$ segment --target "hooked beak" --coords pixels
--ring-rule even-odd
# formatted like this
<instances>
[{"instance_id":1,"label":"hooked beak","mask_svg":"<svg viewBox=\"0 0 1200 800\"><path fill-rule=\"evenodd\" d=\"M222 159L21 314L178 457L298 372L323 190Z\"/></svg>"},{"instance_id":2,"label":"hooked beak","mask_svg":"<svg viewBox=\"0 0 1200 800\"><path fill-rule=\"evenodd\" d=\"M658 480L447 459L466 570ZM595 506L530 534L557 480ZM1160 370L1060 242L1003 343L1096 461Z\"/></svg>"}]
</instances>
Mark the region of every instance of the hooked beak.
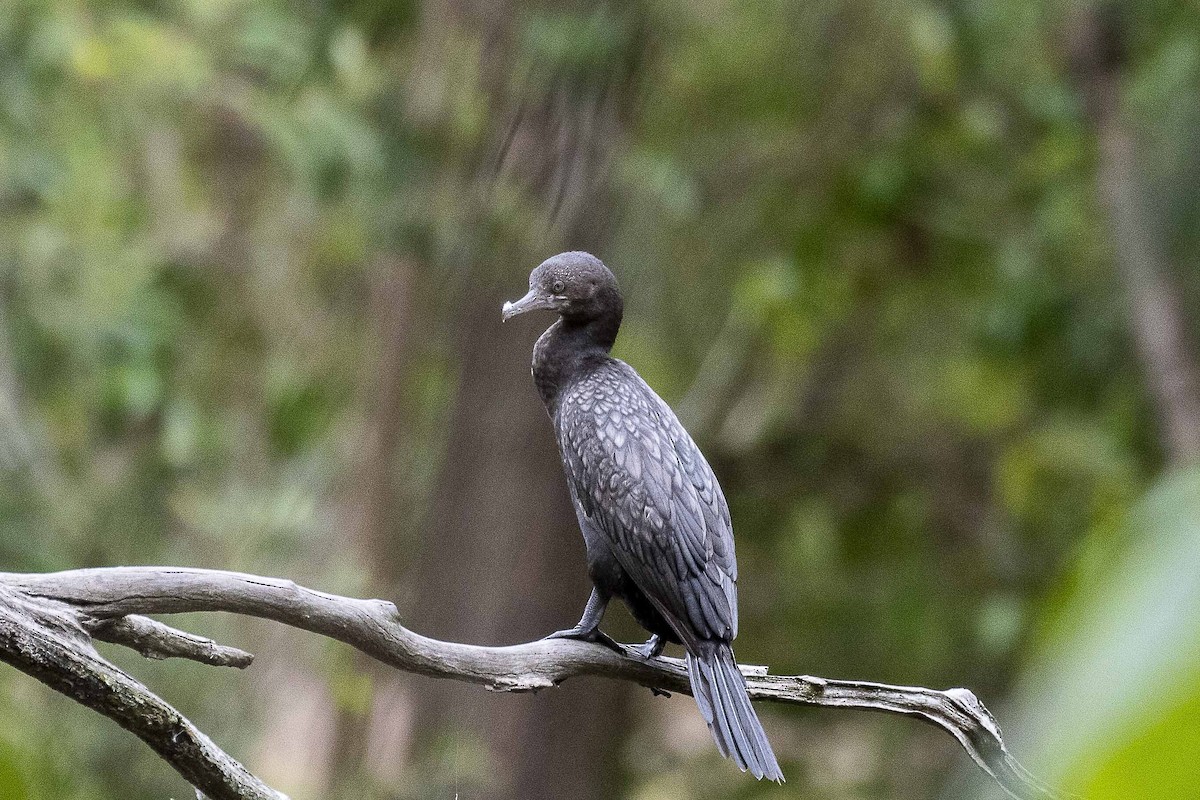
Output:
<instances>
[{"instance_id":1,"label":"hooked beak","mask_svg":"<svg viewBox=\"0 0 1200 800\"><path fill-rule=\"evenodd\" d=\"M502 318L504 322L514 317L529 311L540 310L555 310L555 299L539 294L536 289L531 289L525 296L515 302L506 301L502 308Z\"/></svg>"}]
</instances>

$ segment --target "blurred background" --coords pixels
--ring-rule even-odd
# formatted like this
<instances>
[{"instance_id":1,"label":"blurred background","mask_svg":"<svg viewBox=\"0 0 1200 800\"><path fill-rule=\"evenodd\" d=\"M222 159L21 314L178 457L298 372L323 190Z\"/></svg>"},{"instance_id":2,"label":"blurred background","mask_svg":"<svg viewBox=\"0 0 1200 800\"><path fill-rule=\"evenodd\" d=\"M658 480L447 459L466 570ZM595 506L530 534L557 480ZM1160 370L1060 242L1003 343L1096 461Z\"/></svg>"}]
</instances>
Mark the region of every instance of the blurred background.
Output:
<instances>
[{"instance_id":1,"label":"blurred background","mask_svg":"<svg viewBox=\"0 0 1200 800\"><path fill-rule=\"evenodd\" d=\"M732 505L741 565L741 659L776 671L975 690L996 712L1014 751L1041 779L1090 798L1194 798L1200 777L1200 183L1200 7L1194 1L1104 5L1020 0L753 3L638 0L629 4L407 0L8 0L0 21L0 565L11 571L164 563L287 576L319 589L396 600L409 627L429 635L489 645L530 640L575 622L588 593L582 546L528 362L545 317L500 325L500 302L523 294L529 269L561 249L591 249L616 270L628 297L618 351L675 407L712 462ZM1002 798L947 735L901 717L759 705L789 783L760 786L720 759L689 697L657 698L631 685L581 679L529 697L386 671L343 646L265 622L208 615L176 621L258 655L245 673L103 651L149 684L255 772L294 798L451 798L830 798ZM191 797L189 787L132 735L8 668L0 669L0 797L69 799ZM641 635L621 610L605 626L628 641Z\"/></svg>"}]
</instances>

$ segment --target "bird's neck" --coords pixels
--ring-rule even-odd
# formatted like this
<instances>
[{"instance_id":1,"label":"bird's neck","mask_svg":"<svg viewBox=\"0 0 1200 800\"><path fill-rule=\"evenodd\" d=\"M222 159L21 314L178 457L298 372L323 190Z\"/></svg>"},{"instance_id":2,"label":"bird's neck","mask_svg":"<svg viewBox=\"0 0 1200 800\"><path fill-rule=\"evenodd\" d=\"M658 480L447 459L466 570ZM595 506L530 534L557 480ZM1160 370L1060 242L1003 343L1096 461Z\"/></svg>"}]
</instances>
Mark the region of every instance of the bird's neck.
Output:
<instances>
[{"instance_id":1,"label":"bird's neck","mask_svg":"<svg viewBox=\"0 0 1200 800\"><path fill-rule=\"evenodd\" d=\"M555 416L561 391L580 375L606 359L615 341L621 319L619 312L616 316L600 317L582 321L561 318L546 330L538 340L534 348L532 369L535 385L550 416Z\"/></svg>"}]
</instances>

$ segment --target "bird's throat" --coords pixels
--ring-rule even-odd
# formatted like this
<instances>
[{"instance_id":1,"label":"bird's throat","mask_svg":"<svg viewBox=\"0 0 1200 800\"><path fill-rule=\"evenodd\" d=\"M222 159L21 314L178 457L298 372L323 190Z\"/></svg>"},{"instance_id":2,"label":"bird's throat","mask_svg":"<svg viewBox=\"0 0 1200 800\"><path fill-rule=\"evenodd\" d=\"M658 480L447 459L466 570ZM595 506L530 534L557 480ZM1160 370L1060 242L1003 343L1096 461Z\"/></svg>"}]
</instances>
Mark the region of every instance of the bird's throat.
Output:
<instances>
[{"instance_id":1,"label":"bird's throat","mask_svg":"<svg viewBox=\"0 0 1200 800\"><path fill-rule=\"evenodd\" d=\"M559 397L563 389L584 372L607 359L620 324L619 318L613 324L597 319L584 323L575 323L560 318L542 334L535 345L533 353L532 370L535 385L547 411L553 417L556 411Z\"/></svg>"}]
</instances>

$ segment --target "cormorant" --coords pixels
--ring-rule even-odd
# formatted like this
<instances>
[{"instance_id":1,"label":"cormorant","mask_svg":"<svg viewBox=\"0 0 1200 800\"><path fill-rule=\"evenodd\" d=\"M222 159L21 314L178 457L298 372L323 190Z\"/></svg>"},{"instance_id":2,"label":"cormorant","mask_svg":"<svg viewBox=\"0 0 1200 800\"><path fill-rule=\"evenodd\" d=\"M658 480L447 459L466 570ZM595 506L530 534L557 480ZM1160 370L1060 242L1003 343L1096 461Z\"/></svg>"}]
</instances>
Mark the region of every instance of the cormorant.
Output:
<instances>
[{"instance_id":1,"label":"cormorant","mask_svg":"<svg viewBox=\"0 0 1200 800\"><path fill-rule=\"evenodd\" d=\"M553 423L569 488L586 545L588 571L594 587L578 625L546 637L607 640L598 628L610 598L618 596L653 637L637 650L647 659L660 653L666 641L684 644L692 693L721 753L755 776L783 782L782 772L752 706L731 648L737 629L736 563L729 509L712 469L670 408L629 365L609 355L622 321L623 300L613 273L598 259L585 252L564 252L545 261L532 271L526 296L503 305L503 320L534 310L552 310L560 315L534 346L532 370L535 385Z\"/></svg>"}]
</instances>

